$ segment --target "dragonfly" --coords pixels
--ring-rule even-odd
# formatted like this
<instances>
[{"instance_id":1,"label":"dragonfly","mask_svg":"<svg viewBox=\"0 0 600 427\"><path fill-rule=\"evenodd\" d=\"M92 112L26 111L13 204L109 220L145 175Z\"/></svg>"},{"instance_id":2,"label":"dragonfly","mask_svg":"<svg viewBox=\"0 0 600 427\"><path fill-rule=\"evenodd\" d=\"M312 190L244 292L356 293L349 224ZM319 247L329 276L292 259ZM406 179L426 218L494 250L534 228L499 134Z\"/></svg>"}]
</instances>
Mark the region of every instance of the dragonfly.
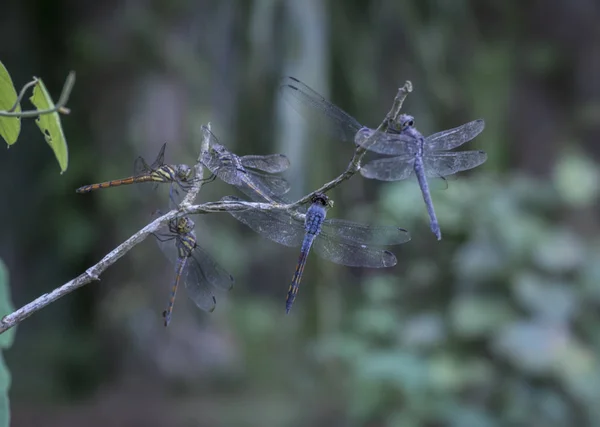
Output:
<instances>
[{"instance_id":1,"label":"dragonfly","mask_svg":"<svg viewBox=\"0 0 600 427\"><path fill-rule=\"evenodd\" d=\"M441 241L441 232L432 202L427 178L437 178L445 181L447 176L477 167L486 161L487 157L486 153L478 150L472 151L453 152L449 151L471 140L484 130L484 120L478 119L455 128L442 131L425 138L414 126L414 117L404 114L394 121L388 122L388 131L374 135L375 130L362 125L353 117L326 99L317 92L294 77L287 77L282 80L281 90L283 97L301 114L311 119L318 121L321 126L338 138L345 141L351 141L360 146L367 146L368 150L380 154L394 157L374 160L361 167L362 177L386 181L399 181L416 175L430 219L430 228L437 238Z\"/></svg>"},{"instance_id":2,"label":"dragonfly","mask_svg":"<svg viewBox=\"0 0 600 427\"><path fill-rule=\"evenodd\" d=\"M238 156L224 147L206 125L201 127L204 135L209 141L209 150L202 157L202 162L211 172L215 176L227 183L236 187L252 199L256 201L262 201L275 202L282 195L289 191L290 185L284 178L272 174L285 171L290 165L289 159L282 154Z\"/></svg>"},{"instance_id":3,"label":"dragonfly","mask_svg":"<svg viewBox=\"0 0 600 427\"><path fill-rule=\"evenodd\" d=\"M312 248L320 256L335 263L349 266L378 268L395 266L398 260L393 253L377 246L397 245L410 241L410 235L407 230L392 226L371 226L339 219L326 219L327 210L332 206L328 196L322 193L316 193L311 199L311 204L303 214L296 215L283 211L270 211L250 209L241 211L228 211L232 216L264 237L286 246L301 248L298 262L286 297L286 314L290 311L297 295L309 253ZM222 199L226 201L239 202L240 198L229 196Z\"/></svg>"},{"instance_id":4,"label":"dragonfly","mask_svg":"<svg viewBox=\"0 0 600 427\"><path fill-rule=\"evenodd\" d=\"M399 181L415 176L417 180L422 193L430 220L430 228L439 241L442 237L441 232L431 197L428 178L439 178L444 179L459 172L472 169L484 163L487 159L487 154L482 150L461 151L455 152L449 151L473 139L484 130L484 120L476 120L455 128L442 131L425 138L416 128L414 118L407 114L401 114L392 131L398 133L386 135L385 138L394 139L393 149L388 150L388 154L395 156L382 158L371 161L363 166L360 171L361 175L366 178L384 181Z\"/></svg>"},{"instance_id":5,"label":"dragonfly","mask_svg":"<svg viewBox=\"0 0 600 427\"><path fill-rule=\"evenodd\" d=\"M75 191L81 194L105 188L141 183L153 183L152 189L156 189L159 183L170 183L170 197L173 199L173 192L175 184L186 193L190 189L194 181L192 177L193 173L191 168L185 164L173 165L163 163L166 144L163 144L155 161L149 166L144 158L140 156L134 161L134 173L131 177L82 186Z\"/></svg>"},{"instance_id":6,"label":"dragonfly","mask_svg":"<svg viewBox=\"0 0 600 427\"><path fill-rule=\"evenodd\" d=\"M216 303L215 293L233 289L234 278L224 269L203 249L197 243L196 235L194 229L196 224L187 216L181 216L171 220L165 228L161 231L154 233L158 244L164 254L175 266L175 274L172 285L167 308L163 313L165 328L169 325L178 288L181 281L183 281L189 297L200 309L209 312L215 311ZM161 213L156 211L155 215Z\"/></svg>"}]
</instances>

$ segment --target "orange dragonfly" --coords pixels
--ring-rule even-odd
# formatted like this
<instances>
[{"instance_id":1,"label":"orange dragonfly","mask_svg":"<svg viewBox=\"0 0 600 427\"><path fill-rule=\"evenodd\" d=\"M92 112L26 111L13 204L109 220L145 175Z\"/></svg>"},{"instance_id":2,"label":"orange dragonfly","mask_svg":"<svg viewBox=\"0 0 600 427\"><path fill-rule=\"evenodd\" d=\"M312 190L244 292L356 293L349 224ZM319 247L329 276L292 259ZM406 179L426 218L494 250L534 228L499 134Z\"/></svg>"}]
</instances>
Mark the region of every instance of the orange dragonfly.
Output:
<instances>
[{"instance_id":1,"label":"orange dragonfly","mask_svg":"<svg viewBox=\"0 0 600 427\"><path fill-rule=\"evenodd\" d=\"M171 183L170 193L171 195L175 184L185 192L189 190L194 181L192 177L193 173L191 168L184 164L174 165L164 164L165 143L162 147L155 161L149 166L142 156L138 157L134 163L134 174L130 177L98 183L83 186L77 189L76 193L82 194L101 189L112 187L141 183L154 183L153 189L156 189L159 183Z\"/></svg>"}]
</instances>

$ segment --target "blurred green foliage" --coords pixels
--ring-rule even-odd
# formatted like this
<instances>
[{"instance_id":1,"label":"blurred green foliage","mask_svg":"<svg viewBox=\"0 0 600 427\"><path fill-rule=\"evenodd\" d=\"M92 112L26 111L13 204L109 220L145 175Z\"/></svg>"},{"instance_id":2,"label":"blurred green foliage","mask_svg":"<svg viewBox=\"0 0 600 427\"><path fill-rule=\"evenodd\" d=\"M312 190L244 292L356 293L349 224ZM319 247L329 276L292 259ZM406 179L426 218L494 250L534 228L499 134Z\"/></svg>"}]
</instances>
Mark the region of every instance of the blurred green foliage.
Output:
<instances>
[{"instance_id":1,"label":"blurred green foliage","mask_svg":"<svg viewBox=\"0 0 600 427\"><path fill-rule=\"evenodd\" d=\"M9 391L11 380L11 375L4 361L3 351L11 347L14 340L14 335L17 328L13 328L0 335L0 427L8 427L10 424L10 412L8 391ZM9 278L8 272L4 264L0 259L0 318L5 315L13 312L14 310L10 293Z\"/></svg>"}]
</instances>

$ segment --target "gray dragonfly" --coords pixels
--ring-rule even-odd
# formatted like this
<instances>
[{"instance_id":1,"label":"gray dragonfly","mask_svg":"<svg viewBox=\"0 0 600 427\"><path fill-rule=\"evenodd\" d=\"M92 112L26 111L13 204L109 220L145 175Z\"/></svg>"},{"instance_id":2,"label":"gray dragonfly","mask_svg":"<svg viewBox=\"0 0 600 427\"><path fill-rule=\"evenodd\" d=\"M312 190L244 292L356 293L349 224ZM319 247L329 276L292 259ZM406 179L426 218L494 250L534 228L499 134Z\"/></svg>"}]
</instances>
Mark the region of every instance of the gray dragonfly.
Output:
<instances>
[{"instance_id":1,"label":"gray dragonfly","mask_svg":"<svg viewBox=\"0 0 600 427\"><path fill-rule=\"evenodd\" d=\"M415 176L420 186L430 219L430 228L440 241L441 233L433 205L427 178L439 178L443 180L450 175L477 167L486 161L487 155L482 151L448 152L476 137L484 128L485 124L483 120L476 120L455 128L436 133L425 138L414 126L414 117L402 114L396 123L389 123L388 131L377 136L368 149L373 152L393 157L377 159L368 163L361 168L361 174L367 178L385 181L395 181L402 180ZM283 82L281 89L284 98L298 111L307 117L314 117L328 130L342 140L352 141L361 146L373 137L374 130L361 125L357 120L327 100L305 84L292 77L286 77Z\"/></svg>"},{"instance_id":2,"label":"gray dragonfly","mask_svg":"<svg viewBox=\"0 0 600 427\"><path fill-rule=\"evenodd\" d=\"M299 259L286 299L286 313L290 311L297 294L309 252L312 246L318 255L335 263L349 266L378 268L395 266L397 262L395 255L386 250L372 246L383 246L400 244L410 241L410 234L406 230L391 226L371 226L339 219L325 219L327 210L331 206L326 194L318 193L312 197L312 203L304 215L294 215L281 211L265 211L249 209L242 211L228 211L232 216L263 236L283 245L291 247L301 247ZM222 199L226 201L241 201L237 198L229 196Z\"/></svg>"},{"instance_id":3,"label":"gray dragonfly","mask_svg":"<svg viewBox=\"0 0 600 427\"><path fill-rule=\"evenodd\" d=\"M227 183L236 187L252 199L261 202L265 201L272 202L279 200L279 196L289 192L290 185L284 178L272 174L285 171L290 165L289 159L282 154L237 156L220 144L217 138L206 126L202 126L203 135L209 139L209 151L203 154L202 162L211 172L215 176Z\"/></svg>"}]
</instances>

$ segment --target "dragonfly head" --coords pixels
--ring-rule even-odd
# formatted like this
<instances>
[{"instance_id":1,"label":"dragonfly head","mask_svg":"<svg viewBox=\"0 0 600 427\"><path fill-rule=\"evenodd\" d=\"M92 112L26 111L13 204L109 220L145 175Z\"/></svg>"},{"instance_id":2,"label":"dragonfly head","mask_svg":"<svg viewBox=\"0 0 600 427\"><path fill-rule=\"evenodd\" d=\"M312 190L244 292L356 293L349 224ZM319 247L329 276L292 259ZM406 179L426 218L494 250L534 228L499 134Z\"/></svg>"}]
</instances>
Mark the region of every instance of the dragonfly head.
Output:
<instances>
[{"instance_id":1,"label":"dragonfly head","mask_svg":"<svg viewBox=\"0 0 600 427\"><path fill-rule=\"evenodd\" d=\"M312 196L311 201L314 204L319 204L325 207L330 207L334 204L333 203L326 194L322 193L317 193Z\"/></svg>"},{"instance_id":2,"label":"dragonfly head","mask_svg":"<svg viewBox=\"0 0 600 427\"><path fill-rule=\"evenodd\" d=\"M415 124L413 116L406 114L401 114L396 121L390 121L389 127L389 131L393 133L401 133L413 128Z\"/></svg>"},{"instance_id":3,"label":"dragonfly head","mask_svg":"<svg viewBox=\"0 0 600 427\"><path fill-rule=\"evenodd\" d=\"M189 181L192 175L192 170L189 166L184 164L181 164L177 166L177 177L178 177L180 181Z\"/></svg>"},{"instance_id":4,"label":"dragonfly head","mask_svg":"<svg viewBox=\"0 0 600 427\"><path fill-rule=\"evenodd\" d=\"M414 117L410 115L406 114L401 114L398 120L398 122L401 131L404 131L414 127Z\"/></svg>"}]
</instances>

